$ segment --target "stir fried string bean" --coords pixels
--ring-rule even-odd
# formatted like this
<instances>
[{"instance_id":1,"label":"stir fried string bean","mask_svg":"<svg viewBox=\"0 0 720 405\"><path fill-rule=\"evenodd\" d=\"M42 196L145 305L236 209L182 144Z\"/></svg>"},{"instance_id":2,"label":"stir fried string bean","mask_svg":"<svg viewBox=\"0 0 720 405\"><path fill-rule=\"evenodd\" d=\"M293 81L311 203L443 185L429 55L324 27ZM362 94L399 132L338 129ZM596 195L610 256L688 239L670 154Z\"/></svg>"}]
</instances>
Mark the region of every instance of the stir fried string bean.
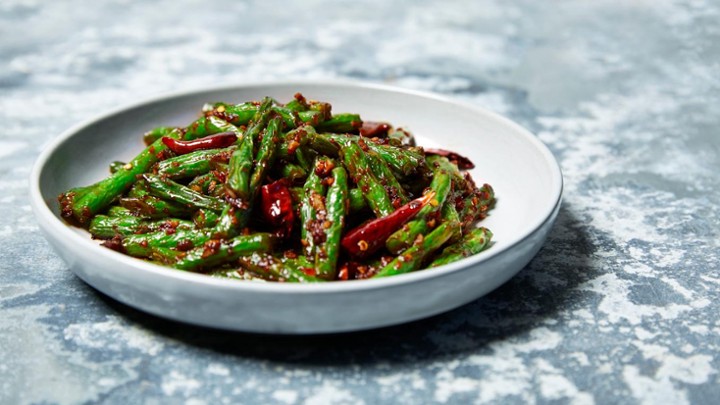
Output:
<instances>
[{"instance_id":1,"label":"stir fried string bean","mask_svg":"<svg viewBox=\"0 0 720 405\"><path fill-rule=\"evenodd\" d=\"M494 189L487 184L477 187L467 171L476 166L469 159L449 150L419 148L410 132L381 121L364 121L355 113L333 113L330 103L310 100L298 93L285 105L272 98L235 104L220 102L203 105L200 118L186 126L162 126L147 131L138 138L148 146L129 162L110 162L110 176L91 185L73 188L58 197L61 213L71 224L83 226L105 246L125 254L182 270L251 281L297 282L301 283L385 277L447 264L478 253L492 245L492 231L477 224L487 216L495 203Z\"/></svg>"}]
</instances>

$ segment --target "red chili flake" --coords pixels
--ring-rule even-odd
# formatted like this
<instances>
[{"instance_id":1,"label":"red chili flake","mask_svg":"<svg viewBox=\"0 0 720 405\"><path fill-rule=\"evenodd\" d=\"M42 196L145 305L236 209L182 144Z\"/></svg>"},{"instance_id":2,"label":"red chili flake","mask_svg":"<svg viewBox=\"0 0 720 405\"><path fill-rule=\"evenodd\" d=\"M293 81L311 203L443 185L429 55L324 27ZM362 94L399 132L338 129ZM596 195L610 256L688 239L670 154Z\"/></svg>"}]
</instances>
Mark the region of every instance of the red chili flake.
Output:
<instances>
[{"instance_id":1,"label":"red chili flake","mask_svg":"<svg viewBox=\"0 0 720 405\"><path fill-rule=\"evenodd\" d=\"M334 164L331 160L325 159L319 159L315 166L315 173L321 177L325 177L329 175L334 168Z\"/></svg>"},{"instance_id":2,"label":"red chili flake","mask_svg":"<svg viewBox=\"0 0 720 405\"><path fill-rule=\"evenodd\" d=\"M222 246L222 242L221 241L216 239L214 239L207 241L204 245L204 249L201 257L206 258L217 253Z\"/></svg>"},{"instance_id":3,"label":"red chili flake","mask_svg":"<svg viewBox=\"0 0 720 405\"><path fill-rule=\"evenodd\" d=\"M345 263L339 267L337 278L339 280L348 280L350 277L350 271L351 271L349 263Z\"/></svg>"}]
</instances>

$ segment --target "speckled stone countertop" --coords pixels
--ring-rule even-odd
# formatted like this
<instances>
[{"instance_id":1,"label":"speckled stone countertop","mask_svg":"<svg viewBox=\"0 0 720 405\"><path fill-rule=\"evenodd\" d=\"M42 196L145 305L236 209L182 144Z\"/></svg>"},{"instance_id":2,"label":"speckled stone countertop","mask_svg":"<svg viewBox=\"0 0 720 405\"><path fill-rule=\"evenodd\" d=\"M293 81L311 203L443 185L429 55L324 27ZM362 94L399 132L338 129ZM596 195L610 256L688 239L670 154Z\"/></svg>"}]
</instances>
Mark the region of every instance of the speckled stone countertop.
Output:
<instances>
[{"instance_id":1,"label":"speckled stone countertop","mask_svg":"<svg viewBox=\"0 0 720 405\"><path fill-rule=\"evenodd\" d=\"M718 228L720 224L720 3L708 0L557 2L516 1L390 2L309 1L291 5L283 2L119 1L111 2L4 0L0 3L0 294L0 403L192 403L368 404L387 403L573 403L716 404L720 398L720 284ZM103 111L163 92L233 82L291 78L349 78L437 92L505 114L535 132L558 157L566 180L564 205L546 245L524 271L493 293L457 310L418 322L380 330L333 336L279 337L220 332L178 324L140 313L101 295L75 277L40 234L27 200L30 168L44 146L66 128Z\"/></svg>"}]
</instances>

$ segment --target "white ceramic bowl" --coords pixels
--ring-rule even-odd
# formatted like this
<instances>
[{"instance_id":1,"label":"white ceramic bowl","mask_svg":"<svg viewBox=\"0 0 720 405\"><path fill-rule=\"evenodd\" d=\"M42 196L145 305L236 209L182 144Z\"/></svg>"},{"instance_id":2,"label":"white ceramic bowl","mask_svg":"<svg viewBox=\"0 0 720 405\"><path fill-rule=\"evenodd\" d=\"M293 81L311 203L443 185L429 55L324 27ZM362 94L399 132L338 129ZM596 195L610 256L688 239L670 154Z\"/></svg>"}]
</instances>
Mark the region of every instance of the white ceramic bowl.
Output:
<instances>
[{"instance_id":1,"label":"white ceramic bowl","mask_svg":"<svg viewBox=\"0 0 720 405\"><path fill-rule=\"evenodd\" d=\"M334 82L281 82L231 86L171 94L118 109L71 128L58 137L40 156L32 172L31 203L43 232L74 273L93 287L123 303L159 316L189 323L231 330L291 334L351 331L402 323L447 311L474 300L501 285L525 266L541 247L558 213L562 190L562 177L558 164L547 148L529 132L507 119L486 110L458 103L440 96L377 85ZM269 96L288 101L297 91L309 98L331 102L334 112L358 112L366 120L387 121L410 130L416 135L419 145L441 147L467 155L477 165L472 174L478 183L489 182L496 191L497 205L483 224L494 232L494 245L482 253L445 266L387 278L318 284L260 283L220 279L175 270L132 258L100 246L83 230L68 226L60 219L56 195L72 187L90 184L106 176L108 164L115 160L127 161L144 148L140 134L151 128L162 125L185 125L194 119L205 102L217 101L240 102Z\"/></svg>"}]
</instances>

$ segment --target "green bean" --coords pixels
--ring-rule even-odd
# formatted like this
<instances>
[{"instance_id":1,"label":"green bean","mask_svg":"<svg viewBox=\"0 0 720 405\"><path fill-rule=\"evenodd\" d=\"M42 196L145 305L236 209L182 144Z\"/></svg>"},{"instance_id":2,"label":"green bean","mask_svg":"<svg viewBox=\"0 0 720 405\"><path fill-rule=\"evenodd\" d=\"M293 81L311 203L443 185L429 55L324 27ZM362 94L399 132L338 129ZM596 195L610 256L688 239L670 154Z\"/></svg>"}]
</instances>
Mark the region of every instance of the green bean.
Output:
<instances>
[{"instance_id":1,"label":"green bean","mask_svg":"<svg viewBox=\"0 0 720 405\"><path fill-rule=\"evenodd\" d=\"M159 231L149 233L128 235L123 238L121 243L123 248L127 254L136 257L150 257L153 252L153 248L190 248L204 244L211 236L209 232L192 229L180 229L173 232Z\"/></svg>"},{"instance_id":2,"label":"green bean","mask_svg":"<svg viewBox=\"0 0 720 405\"><path fill-rule=\"evenodd\" d=\"M291 163L286 163L281 167L280 177L287 179L292 183L296 183L300 181L304 181L307 177L307 172L301 167L295 164Z\"/></svg>"},{"instance_id":3,"label":"green bean","mask_svg":"<svg viewBox=\"0 0 720 405\"><path fill-rule=\"evenodd\" d=\"M355 213L363 210L368 207L363 193L361 189L357 188L349 189L348 197L349 201L349 208L351 213Z\"/></svg>"},{"instance_id":4,"label":"green bean","mask_svg":"<svg viewBox=\"0 0 720 405\"><path fill-rule=\"evenodd\" d=\"M229 158L230 154L234 151L234 147L219 149L199 150L171 158L165 160L157 163L155 167L158 174L174 179L194 177L208 173L213 167L213 159L220 158L224 155Z\"/></svg>"},{"instance_id":5,"label":"green bean","mask_svg":"<svg viewBox=\"0 0 720 405\"><path fill-rule=\"evenodd\" d=\"M145 174L143 175L149 186L150 193L158 197L168 199L195 209L203 208L216 211L222 211L226 204L221 200L217 198L204 195L190 188L158 175Z\"/></svg>"},{"instance_id":6,"label":"green bean","mask_svg":"<svg viewBox=\"0 0 720 405\"><path fill-rule=\"evenodd\" d=\"M236 126L221 118L213 116L208 116L206 117L201 117L185 129L184 139L188 140L198 138L223 132L234 132L238 135L238 139L242 139L243 132Z\"/></svg>"},{"instance_id":7,"label":"green bean","mask_svg":"<svg viewBox=\"0 0 720 405\"><path fill-rule=\"evenodd\" d=\"M420 210L415 219L405 224L402 228L391 235L386 242L386 246L390 252L397 254L412 245L417 236L425 233L432 228L433 219L429 218L429 216L440 209L444 204L451 189L451 175L443 166L437 167L433 169L434 176L429 188L436 193L435 199L438 203L432 203L427 205Z\"/></svg>"},{"instance_id":8,"label":"green bean","mask_svg":"<svg viewBox=\"0 0 720 405\"><path fill-rule=\"evenodd\" d=\"M469 229L476 221L485 217L488 211L493 205L495 200L493 188L489 184L485 184L478 189L476 189L466 198L462 202L462 207L459 214L464 229Z\"/></svg>"},{"instance_id":9,"label":"green bean","mask_svg":"<svg viewBox=\"0 0 720 405\"><path fill-rule=\"evenodd\" d=\"M215 103L209 106L209 108L204 108L205 112L215 114L222 117L235 126L246 125L253 119L258 109L258 105L254 103L229 104L219 102L221 103Z\"/></svg>"},{"instance_id":10,"label":"green bean","mask_svg":"<svg viewBox=\"0 0 720 405\"><path fill-rule=\"evenodd\" d=\"M448 246L430 263L428 267L435 267L454 262L478 253L486 249L490 244L493 234L489 229L482 227L473 229L464 235L458 242Z\"/></svg>"},{"instance_id":11,"label":"green bean","mask_svg":"<svg viewBox=\"0 0 720 405\"><path fill-rule=\"evenodd\" d=\"M106 213L107 216L115 217L120 216L133 216L133 212L130 210L124 207L116 205L109 207Z\"/></svg>"},{"instance_id":12,"label":"green bean","mask_svg":"<svg viewBox=\"0 0 720 405\"><path fill-rule=\"evenodd\" d=\"M454 243L458 241L462 236L462 228L459 215L455 207L454 201L448 199L445 202L441 210L441 222L448 222L452 224L456 227L453 236L449 242L450 243Z\"/></svg>"},{"instance_id":13,"label":"green bean","mask_svg":"<svg viewBox=\"0 0 720 405\"><path fill-rule=\"evenodd\" d=\"M316 139L324 141L326 146L329 143L335 142L341 145L345 145L349 142L363 142L366 148L382 157L391 169L395 170L399 175L406 176L414 173L420 168L424 167L425 159L421 152L412 148L400 148L388 145L379 144L367 139L355 135L335 134L319 134ZM331 154L329 149L324 153ZM315 146L317 141L311 143Z\"/></svg>"},{"instance_id":14,"label":"green bean","mask_svg":"<svg viewBox=\"0 0 720 405\"><path fill-rule=\"evenodd\" d=\"M340 133L357 131L362 124L362 120L358 114L343 113L341 114L334 115L330 118L314 126L320 132L336 132Z\"/></svg>"},{"instance_id":15,"label":"green bean","mask_svg":"<svg viewBox=\"0 0 720 405\"><path fill-rule=\"evenodd\" d=\"M162 127L157 127L147 132L143 136L143 140L145 144L149 146L156 141L164 136L168 136L172 132L180 129L181 128L164 126Z\"/></svg>"},{"instance_id":16,"label":"green bean","mask_svg":"<svg viewBox=\"0 0 720 405\"><path fill-rule=\"evenodd\" d=\"M385 189L392 202L394 207L398 207L408 202L408 198L406 193L389 167L382 158L373 152L366 153L366 155L372 171L382 185Z\"/></svg>"},{"instance_id":17,"label":"green bean","mask_svg":"<svg viewBox=\"0 0 720 405\"><path fill-rule=\"evenodd\" d=\"M203 209L198 209L192 217L192 220L196 227L200 229L205 228L212 228L216 226L219 220L220 216L219 214L211 210Z\"/></svg>"},{"instance_id":18,"label":"green bean","mask_svg":"<svg viewBox=\"0 0 720 405\"><path fill-rule=\"evenodd\" d=\"M255 166L250 179L250 192L248 196L248 201L252 202L258 194L263 181L268 170L274 163L276 155L276 145L278 141L282 123L278 117L269 120L258 149L255 159Z\"/></svg>"},{"instance_id":19,"label":"green bean","mask_svg":"<svg viewBox=\"0 0 720 405\"><path fill-rule=\"evenodd\" d=\"M230 159L228 176L226 184L234 197L240 200L246 204L250 204L250 177L252 173L254 145L261 132L266 126L270 116L271 100L266 99L257 111L254 123L247 130L240 146L232 155Z\"/></svg>"},{"instance_id":20,"label":"green bean","mask_svg":"<svg viewBox=\"0 0 720 405\"><path fill-rule=\"evenodd\" d=\"M109 170L111 175L112 174L122 169L123 169L126 164L125 162L118 161L114 161L109 165Z\"/></svg>"},{"instance_id":21,"label":"green bean","mask_svg":"<svg viewBox=\"0 0 720 405\"><path fill-rule=\"evenodd\" d=\"M179 269L190 271L196 271L203 269L219 266L236 260L242 256L250 255L257 252L269 252L272 248L272 238L270 234L264 233L258 233L254 234L237 236L227 241L215 240L210 240L199 246L188 251L174 266Z\"/></svg>"},{"instance_id":22,"label":"green bean","mask_svg":"<svg viewBox=\"0 0 720 405\"><path fill-rule=\"evenodd\" d=\"M282 139L277 148L277 153L278 157L287 160L293 158L297 149L307 144L311 138L315 135L315 131L313 127L308 125L304 125L287 132L281 136Z\"/></svg>"},{"instance_id":23,"label":"green bean","mask_svg":"<svg viewBox=\"0 0 720 405\"><path fill-rule=\"evenodd\" d=\"M387 216L394 211L392 202L386 191L370 168L366 156L366 154L358 144L350 142L341 149L341 154L343 162L353 180L365 194L365 198L368 205L373 211L377 217Z\"/></svg>"},{"instance_id":24,"label":"green bean","mask_svg":"<svg viewBox=\"0 0 720 405\"><path fill-rule=\"evenodd\" d=\"M448 223L441 224L417 243L408 248L388 264L378 271L373 277L384 277L411 272L419 269L424 261L434 252L440 248L443 244L453 237L454 232L456 232L458 228L457 224Z\"/></svg>"},{"instance_id":25,"label":"green bean","mask_svg":"<svg viewBox=\"0 0 720 405\"><path fill-rule=\"evenodd\" d=\"M190 215L191 211L188 207L173 201L167 201L149 194L147 183L143 180L134 185L127 194L128 196L119 200L120 205L132 213L133 215L157 219L169 217L186 217Z\"/></svg>"},{"instance_id":26,"label":"green bean","mask_svg":"<svg viewBox=\"0 0 720 405\"><path fill-rule=\"evenodd\" d=\"M308 172L308 173L314 169L313 167L315 158L318 154L313 151L314 150L301 146L296 149L295 154L296 159L298 163L302 168Z\"/></svg>"},{"instance_id":27,"label":"green bean","mask_svg":"<svg viewBox=\"0 0 720 405\"><path fill-rule=\"evenodd\" d=\"M324 281L314 276L315 272L312 262L308 261L305 257L301 256L290 258L283 257L279 258L269 254L254 253L251 255L238 258L242 267L265 279L276 281L289 282L319 282Z\"/></svg>"},{"instance_id":28,"label":"green bean","mask_svg":"<svg viewBox=\"0 0 720 405\"><path fill-rule=\"evenodd\" d=\"M194 229L194 224L189 221L178 219L146 220L142 218L129 215L123 216L115 216L97 215L91 220L88 231L96 238L105 239L109 239L119 235L123 236L127 235L153 232L162 229Z\"/></svg>"},{"instance_id":29,"label":"green bean","mask_svg":"<svg viewBox=\"0 0 720 405\"><path fill-rule=\"evenodd\" d=\"M319 242L319 230L322 226L322 222L325 211L325 204L324 197L326 189L321 179L313 169L308 177L303 188L303 196L300 210L301 220L301 242L303 245L306 257L314 257L316 252L316 247Z\"/></svg>"},{"instance_id":30,"label":"green bean","mask_svg":"<svg viewBox=\"0 0 720 405\"><path fill-rule=\"evenodd\" d=\"M332 184L328 187L325 204L327 214L322 226L325 238L324 242L319 245L316 250L315 268L317 272L317 276L327 280L331 280L337 278L337 263L340 252L340 242L345 221L348 193L348 184L346 171L343 167L339 166L332 169Z\"/></svg>"},{"instance_id":31,"label":"green bean","mask_svg":"<svg viewBox=\"0 0 720 405\"><path fill-rule=\"evenodd\" d=\"M225 193L224 183L217 173L213 171L196 177L188 183L188 187L197 192L216 197L222 197Z\"/></svg>"}]
</instances>

